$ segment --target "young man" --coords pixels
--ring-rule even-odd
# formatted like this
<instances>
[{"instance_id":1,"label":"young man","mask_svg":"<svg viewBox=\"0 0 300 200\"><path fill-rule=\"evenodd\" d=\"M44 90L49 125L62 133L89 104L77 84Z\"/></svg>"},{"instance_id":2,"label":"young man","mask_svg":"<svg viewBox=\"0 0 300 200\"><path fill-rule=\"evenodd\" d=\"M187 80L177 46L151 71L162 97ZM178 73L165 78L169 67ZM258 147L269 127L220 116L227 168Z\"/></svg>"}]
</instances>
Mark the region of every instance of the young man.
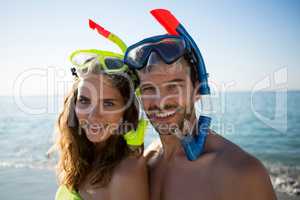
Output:
<instances>
[{"instance_id":1,"label":"young man","mask_svg":"<svg viewBox=\"0 0 300 200\"><path fill-rule=\"evenodd\" d=\"M227 200L237 199L250 200L270 200L276 199L267 171L257 159L245 152L237 146L224 138L210 130L206 139L202 155L196 161L189 161L186 156L180 142L180 138L187 134L191 134L196 135L201 127L198 127L194 107L194 102L202 97L198 94L199 83L197 79L193 63L188 60L184 49L179 46L180 42L169 40L163 40L164 36L160 36L158 41L148 42L153 40L146 39L132 46L134 48L129 48L125 57L125 62L133 68L138 69L141 83L140 87L143 107L149 119L159 134L162 145L162 147L155 147L155 145L146 150L145 155L148 159L148 163L150 174L150 192L152 200L180 200L184 199L195 200L205 199L206 200L218 200L222 199Z\"/></svg>"}]
</instances>

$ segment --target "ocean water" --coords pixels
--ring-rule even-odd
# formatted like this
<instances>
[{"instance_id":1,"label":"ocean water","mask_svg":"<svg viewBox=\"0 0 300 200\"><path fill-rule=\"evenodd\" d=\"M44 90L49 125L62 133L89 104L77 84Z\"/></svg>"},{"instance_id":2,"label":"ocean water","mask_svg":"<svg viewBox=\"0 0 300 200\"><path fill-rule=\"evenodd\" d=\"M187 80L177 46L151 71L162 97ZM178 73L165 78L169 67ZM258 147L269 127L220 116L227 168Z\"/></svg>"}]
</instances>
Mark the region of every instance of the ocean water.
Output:
<instances>
[{"instance_id":1,"label":"ocean water","mask_svg":"<svg viewBox=\"0 0 300 200\"><path fill-rule=\"evenodd\" d=\"M53 144L54 132L54 125L59 111L62 106L63 97L54 97L40 96L17 98L9 96L0 97L0 199L53 199L56 188L57 188L55 176L54 167L56 161L55 157L50 159L46 158L46 153L49 147ZM300 92L295 91L284 93L263 92L255 94L251 97L251 92L232 92L219 95L214 95L213 100L214 107L212 128L221 135L242 147L243 149L259 158L268 168L292 169L300 169ZM154 131L149 131L146 140L146 145L158 136Z\"/></svg>"}]
</instances>

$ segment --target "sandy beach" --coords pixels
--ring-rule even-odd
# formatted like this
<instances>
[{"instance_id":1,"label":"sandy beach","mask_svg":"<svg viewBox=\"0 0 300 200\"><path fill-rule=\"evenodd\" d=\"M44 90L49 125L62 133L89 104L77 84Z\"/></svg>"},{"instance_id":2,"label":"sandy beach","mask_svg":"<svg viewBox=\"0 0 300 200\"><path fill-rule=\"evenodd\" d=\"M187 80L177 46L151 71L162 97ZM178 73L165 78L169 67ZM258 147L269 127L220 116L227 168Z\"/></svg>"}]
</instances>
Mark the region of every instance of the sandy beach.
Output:
<instances>
[{"instance_id":1,"label":"sandy beach","mask_svg":"<svg viewBox=\"0 0 300 200\"><path fill-rule=\"evenodd\" d=\"M274 167L268 167L268 169L272 182L273 186L276 191L277 196L279 200L293 200L300 199L300 170L294 167L288 167L290 168L284 167L278 167L272 166Z\"/></svg>"},{"instance_id":2,"label":"sandy beach","mask_svg":"<svg viewBox=\"0 0 300 200\"><path fill-rule=\"evenodd\" d=\"M298 196L291 196L285 193L280 192L276 192L278 200L299 200L300 197Z\"/></svg>"}]
</instances>

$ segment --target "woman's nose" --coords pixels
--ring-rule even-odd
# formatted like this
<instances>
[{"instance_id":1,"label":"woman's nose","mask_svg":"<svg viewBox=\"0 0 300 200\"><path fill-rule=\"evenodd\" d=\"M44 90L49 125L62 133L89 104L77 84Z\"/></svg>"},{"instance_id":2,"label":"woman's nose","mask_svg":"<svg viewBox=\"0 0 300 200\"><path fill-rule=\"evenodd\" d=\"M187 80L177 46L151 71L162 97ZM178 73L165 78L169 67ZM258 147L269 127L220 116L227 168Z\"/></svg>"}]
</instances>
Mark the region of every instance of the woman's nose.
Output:
<instances>
[{"instance_id":1,"label":"woman's nose","mask_svg":"<svg viewBox=\"0 0 300 200\"><path fill-rule=\"evenodd\" d=\"M92 121L98 121L100 120L98 119L102 117L102 113L101 110L100 105L97 105L93 107L88 115L88 119Z\"/></svg>"}]
</instances>

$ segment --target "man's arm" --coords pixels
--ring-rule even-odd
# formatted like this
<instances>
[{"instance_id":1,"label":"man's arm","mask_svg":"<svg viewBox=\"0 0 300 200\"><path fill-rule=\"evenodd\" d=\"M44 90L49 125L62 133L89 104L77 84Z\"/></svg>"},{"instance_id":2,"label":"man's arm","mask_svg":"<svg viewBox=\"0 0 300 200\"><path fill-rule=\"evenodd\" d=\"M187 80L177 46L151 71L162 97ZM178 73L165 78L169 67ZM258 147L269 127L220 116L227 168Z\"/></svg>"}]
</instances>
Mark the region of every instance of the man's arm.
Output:
<instances>
[{"instance_id":1,"label":"man's arm","mask_svg":"<svg viewBox=\"0 0 300 200\"><path fill-rule=\"evenodd\" d=\"M241 171L240 177L237 189L237 191L239 198L235 198L237 199L252 200L275 200L277 199L269 176L267 171L263 165L257 160L253 158L248 163L248 165L245 170Z\"/></svg>"},{"instance_id":2,"label":"man's arm","mask_svg":"<svg viewBox=\"0 0 300 200\"><path fill-rule=\"evenodd\" d=\"M241 150L237 145L227 144L226 148L219 154L218 158L215 162L215 169L214 178L218 180L218 188L221 191L217 194L219 199L255 200L276 200L276 197L268 172L260 161L251 155Z\"/></svg>"},{"instance_id":3,"label":"man's arm","mask_svg":"<svg viewBox=\"0 0 300 200\"><path fill-rule=\"evenodd\" d=\"M223 184L223 195L224 199L249 200L275 200L277 199L269 176L267 171L263 165L258 160L251 156L244 160L242 164L229 173L226 174L223 178L227 180Z\"/></svg>"}]
</instances>

